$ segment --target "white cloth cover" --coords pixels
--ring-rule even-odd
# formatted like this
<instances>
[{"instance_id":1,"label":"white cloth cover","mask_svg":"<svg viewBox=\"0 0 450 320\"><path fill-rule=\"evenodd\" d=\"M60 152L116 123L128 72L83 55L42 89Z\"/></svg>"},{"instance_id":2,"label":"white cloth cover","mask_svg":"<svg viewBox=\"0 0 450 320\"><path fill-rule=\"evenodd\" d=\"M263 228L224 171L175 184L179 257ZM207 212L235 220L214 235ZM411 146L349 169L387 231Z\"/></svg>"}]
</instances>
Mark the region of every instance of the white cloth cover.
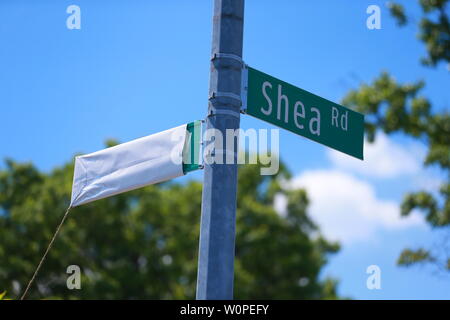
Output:
<instances>
[{"instance_id":1,"label":"white cloth cover","mask_svg":"<svg viewBox=\"0 0 450 320\"><path fill-rule=\"evenodd\" d=\"M154 134L86 155L76 156L71 201L70 207L73 207L134 189L171 179L183 175L182 153L186 135L186 124L178 127Z\"/></svg>"}]
</instances>

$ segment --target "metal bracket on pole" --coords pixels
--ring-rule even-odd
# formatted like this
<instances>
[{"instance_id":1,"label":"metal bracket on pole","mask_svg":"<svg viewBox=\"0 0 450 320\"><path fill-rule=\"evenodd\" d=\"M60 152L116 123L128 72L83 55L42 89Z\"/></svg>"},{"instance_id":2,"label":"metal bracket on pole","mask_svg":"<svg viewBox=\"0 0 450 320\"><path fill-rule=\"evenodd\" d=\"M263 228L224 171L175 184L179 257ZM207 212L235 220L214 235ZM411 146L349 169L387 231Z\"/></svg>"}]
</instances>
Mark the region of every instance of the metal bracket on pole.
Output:
<instances>
[{"instance_id":1,"label":"metal bracket on pole","mask_svg":"<svg viewBox=\"0 0 450 320\"><path fill-rule=\"evenodd\" d=\"M240 118L240 112L230 110L222 109L210 108L208 116L209 117L219 114L223 115L227 115L232 116L238 118Z\"/></svg>"},{"instance_id":2,"label":"metal bracket on pole","mask_svg":"<svg viewBox=\"0 0 450 320\"><path fill-rule=\"evenodd\" d=\"M211 61L215 60L217 58L224 58L231 59L237 61L241 64L244 64L242 58L234 54L224 53L214 53L211 58Z\"/></svg>"},{"instance_id":3,"label":"metal bracket on pole","mask_svg":"<svg viewBox=\"0 0 450 320\"><path fill-rule=\"evenodd\" d=\"M244 64L243 65L241 76L242 77L241 84L241 107L240 112L244 114L246 114L247 110L247 106L248 86L248 65Z\"/></svg>"},{"instance_id":4,"label":"metal bracket on pole","mask_svg":"<svg viewBox=\"0 0 450 320\"><path fill-rule=\"evenodd\" d=\"M239 103L240 107L242 104L241 96L238 95L234 93L230 92L213 92L209 99L210 100L217 98L224 97L234 99L240 102Z\"/></svg>"},{"instance_id":5,"label":"metal bracket on pole","mask_svg":"<svg viewBox=\"0 0 450 320\"><path fill-rule=\"evenodd\" d=\"M205 126L206 121L203 119L202 118L200 128L201 126L200 140L200 144L199 149L200 155L199 159L200 159L199 169L203 170L205 166L204 163L204 155L203 157L205 144L204 139L204 134L206 129Z\"/></svg>"}]
</instances>

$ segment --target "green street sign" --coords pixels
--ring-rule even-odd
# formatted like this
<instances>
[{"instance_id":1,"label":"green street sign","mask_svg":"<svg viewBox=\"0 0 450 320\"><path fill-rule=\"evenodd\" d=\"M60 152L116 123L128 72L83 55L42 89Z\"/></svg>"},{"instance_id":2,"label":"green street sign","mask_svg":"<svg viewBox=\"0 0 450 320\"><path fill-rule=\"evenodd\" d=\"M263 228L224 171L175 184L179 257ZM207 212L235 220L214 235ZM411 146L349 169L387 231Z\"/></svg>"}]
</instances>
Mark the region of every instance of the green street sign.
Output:
<instances>
[{"instance_id":1,"label":"green street sign","mask_svg":"<svg viewBox=\"0 0 450 320\"><path fill-rule=\"evenodd\" d=\"M363 160L364 126L364 115L323 98L247 66L243 73L244 83L248 89L244 91L244 111L250 115L297 134L357 158Z\"/></svg>"}]
</instances>

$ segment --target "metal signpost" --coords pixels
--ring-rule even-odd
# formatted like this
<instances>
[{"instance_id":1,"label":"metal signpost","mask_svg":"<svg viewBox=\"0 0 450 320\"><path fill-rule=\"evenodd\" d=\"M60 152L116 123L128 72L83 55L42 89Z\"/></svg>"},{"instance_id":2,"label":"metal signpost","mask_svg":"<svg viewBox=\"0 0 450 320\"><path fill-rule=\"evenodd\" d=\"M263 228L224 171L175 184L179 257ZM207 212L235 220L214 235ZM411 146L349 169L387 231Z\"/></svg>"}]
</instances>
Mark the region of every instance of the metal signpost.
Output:
<instances>
[{"instance_id":1,"label":"metal signpost","mask_svg":"<svg viewBox=\"0 0 450 320\"><path fill-rule=\"evenodd\" d=\"M196 299L233 299L233 293L235 238L237 177L237 165L235 160L233 164L205 164L202 200L197 287ZM227 129L238 129L240 124L242 58L244 6L244 0L214 0L213 34L212 39L212 50L208 112L206 120L206 129L215 129L225 137ZM237 158L237 143L234 147L235 159ZM219 152L224 150L214 150Z\"/></svg>"},{"instance_id":2,"label":"metal signpost","mask_svg":"<svg viewBox=\"0 0 450 320\"><path fill-rule=\"evenodd\" d=\"M215 129L225 137L227 129L238 130L240 123L240 111L362 160L363 156L364 122L363 115L261 72L244 65L242 59L244 7L244 0L214 0L214 9L209 101L206 122L206 129ZM197 287L197 299L233 299L237 181L237 161L232 164L204 164L204 176L200 233ZM236 160L238 143L235 143L233 152ZM215 150L218 154L223 154L225 150Z\"/></svg>"}]
</instances>

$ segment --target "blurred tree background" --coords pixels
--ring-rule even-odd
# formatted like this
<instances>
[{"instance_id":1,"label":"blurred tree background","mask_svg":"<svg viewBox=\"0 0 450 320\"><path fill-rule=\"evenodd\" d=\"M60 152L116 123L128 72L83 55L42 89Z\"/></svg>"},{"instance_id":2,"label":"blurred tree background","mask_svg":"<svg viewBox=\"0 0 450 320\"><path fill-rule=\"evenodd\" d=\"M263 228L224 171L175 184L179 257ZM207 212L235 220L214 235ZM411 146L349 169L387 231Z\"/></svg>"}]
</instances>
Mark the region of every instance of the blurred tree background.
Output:
<instances>
[{"instance_id":1,"label":"blurred tree background","mask_svg":"<svg viewBox=\"0 0 450 320\"><path fill-rule=\"evenodd\" d=\"M439 245L433 248L405 248L398 259L398 264L404 266L429 263L446 272L450 272L450 142L450 111L448 107L436 110L428 98L420 94L421 89L425 86L425 80L404 84L396 82L395 78L387 72L383 73L369 84L363 84L357 89L350 92L343 100L343 104L366 114L366 131L369 141L375 141L377 131L381 130L388 134L394 134L399 133L424 142L428 149L423 165L439 167L444 178L438 195L426 191L415 192L405 195L401 208L401 215L406 216L416 209L424 212L426 220L433 228L442 230L449 235L444 237ZM448 14L450 0L418 0L423 14L421 18L417 23L419 28L418 39L425 44L427 55L420 60L423 65L429 67L441 67L444 63L450 72L450 26ZM404 26L412 20L403 6L397 3L388 3L390 12L400 26ZM450 88L441 88L448 91Z\"/></svg>"},{"instance_id":2,"label":"blurred tree background","mask_svg":"<svg viewBox=\"0 0 450 320\"><path fill-rule=\"evenodd\" d=\"M28 298L132 299L174 299L195 298L199 228L201 205L201 182L192 181L185 184L167 183L151 186L74 208L70 213L31 290ZM332 279L319 280L320 271L327 261L327 256L339 250L337 244L327 242L307 215L308 200L304 190L288 191L281 188L281 182L290 177L284 165L276 176L261 176L258 164L240 167L239 178L235 274L235 298L240 299L266 298L277 299L336 298L336 281ZM69 202L73 173L73 164L69 163L46 174L29 164L6 160L6 170L0 171L0 288L7 291L9 297L17 298L32 274ZM74 263L82 269L81 290L68 290L66 268ZM282 216L273 209L273 202L275 194L284 194L288 200L287 214Z\"/></svg>"}]
</instances>

